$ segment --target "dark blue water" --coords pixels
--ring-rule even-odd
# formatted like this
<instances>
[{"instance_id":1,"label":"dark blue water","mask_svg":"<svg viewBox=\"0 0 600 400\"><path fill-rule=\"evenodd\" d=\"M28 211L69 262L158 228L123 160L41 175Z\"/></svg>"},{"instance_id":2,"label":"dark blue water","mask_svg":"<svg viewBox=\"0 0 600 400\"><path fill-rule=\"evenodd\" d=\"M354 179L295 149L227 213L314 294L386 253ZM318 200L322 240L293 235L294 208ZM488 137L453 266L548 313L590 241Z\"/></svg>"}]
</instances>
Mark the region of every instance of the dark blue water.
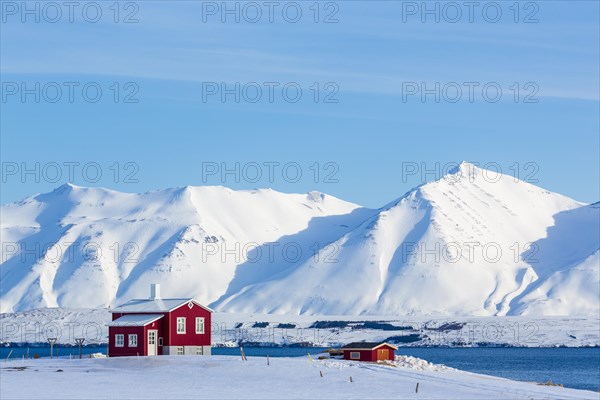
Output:
<instances>
[{"instance_id":1,"label":"dark blue water","mask_svg":"<svg viewBox=\"0 0 600 400\"><path fill-rule=\"evenodd\" d=\"M477 373L502 377L515 380L542 382L552 381L568 387L596 391L600 390L600 348L400 348L396 353L421 358L436 364L443 364L454 368Z\"/></svg>"},{"instance_id":2,"label":"dark blue water","mask_svg":"<svg viewBox=\"0 0 600 400\"><path fill-rule=\"evenodd\" d=\"M562 384L566 387L596 391L600 390L600 348L422 348L404 347L395 352L400 355L408 355L424 359L433 363L440 364L467 371L524 381L543 382L551 381ZM320 348L265 348L248 347L243 349L248 357L290 357L305 356L309 353L314 356L326 349ZM54 355L79 357L78 348L54 347ZM217 355L240 356L240 348L212 348L212 354ZM42 357L50 357L50 348L29 348L29 357L36 353ZM14 348L10 358L20 358L27 354L27 348ZM92 348L83 348L83 354L101 352L106 354L106 347L96 347ZM0 351L0 358L5 359L11 349L2 347Z\"/></svg>"},{"instance_id":3,"label":"dark blue water","mask_svg":"<svg viewBox=\"0 0 600 400\"><path fill-rule=\"evenodd\" d=\"M295 347L281 348L275 347L271 348L267 347L260 348L252 347L244 347L245 355L249 357L266 357L267 355L270 357L292 357L307 356L309 353L313 356L323 352L329 348L304 348L300 347L294 348ZM217 355L223 355L240 356L240 348L212 348L212 354Z\"/></svg>"},{"instance_id":4,"label":"dark blue water","mask_svg":"<svg viewBox=\"0 0 600 400\"><path fill-rule=\"evenodd\" d=\"M34 358L35 353L41 357L50 357L50 347L0 347L0 359L4 360L10 355L10 359L23 357ZM53 351L53 356L66 357L72 356L75 357L79 357L79 347L68 347L54 346ZM82 355L88 355L94 353L102 353L107 354L107 346L101 346L97 347L82 347Z\"/></svg>"},{"instance_id":5,"label":"dark blue water","mask_svg":"<svg viewBox=\"0 0 600 400\"><path fill-rule=\"evenodd\" d=\"M247 357L263 357L267 356L274 357L294 357L305 356L309 353L313 355L320 353L328 348L319 348L263 347L245 347L244 351ZM6 359L12 349L11 359L17 358L28 357L33 358L35 353L42 357L50 357L50 347L29 347L29 354L27 348L18 347L14 348L0 347L0 359ZM53 350L53 356L68 357L79 357L79 349L75 347L61 347L55 346ZM222 348L212 347L212 355L240 356L240 350L238 347L232 348ZM107 354L107 346L99 347L82 347L82 355L88 355L94 353L102 353Z\"/></svg>"}]
</instances>

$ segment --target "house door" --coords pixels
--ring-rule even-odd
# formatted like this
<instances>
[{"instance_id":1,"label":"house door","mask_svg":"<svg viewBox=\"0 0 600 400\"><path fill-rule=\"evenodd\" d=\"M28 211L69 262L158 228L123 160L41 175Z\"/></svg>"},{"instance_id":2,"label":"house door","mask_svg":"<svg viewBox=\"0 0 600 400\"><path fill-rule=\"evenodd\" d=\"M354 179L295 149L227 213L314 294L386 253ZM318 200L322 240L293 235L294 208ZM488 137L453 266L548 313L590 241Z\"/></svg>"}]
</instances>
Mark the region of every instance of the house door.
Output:
<instances>
[{"instance_id":1,"label":"house door","mask_svg":"<svg viewBox=\"0 0 600 400\"><path fill-rule=\"evenodd\" d=\"M148 337L147 341L148 347L148 356L153 356L157 355L157 330L148 330Z\"/></svg>"},{"instance_id":2,"label":"house door","mask_svg":"<svg viewBox=\"0 0 600 400\"><path fill-rule=\"evenodd\" d=\"M378 349L377 352L377 361L386 360L390 359L389 358L389 349Z\"/></svg>"}]
</instances>

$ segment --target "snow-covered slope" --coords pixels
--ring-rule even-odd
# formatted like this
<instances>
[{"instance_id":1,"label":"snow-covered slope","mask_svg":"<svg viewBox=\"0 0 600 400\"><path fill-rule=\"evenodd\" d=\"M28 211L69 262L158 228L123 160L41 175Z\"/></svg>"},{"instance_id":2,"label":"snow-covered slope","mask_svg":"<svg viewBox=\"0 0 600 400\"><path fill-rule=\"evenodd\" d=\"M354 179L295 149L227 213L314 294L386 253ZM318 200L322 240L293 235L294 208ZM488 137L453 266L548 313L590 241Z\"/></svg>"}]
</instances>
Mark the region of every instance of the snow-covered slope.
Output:
<instances>
[{"instance_id":1,"label":"snow-covered slope","mask_svg":"<svg viewBox=\"0 0 600 400\"><path fill-rule=\"evenodd\" d=\"M539 279L513 301L511 305L515 314L532 315L563 315L567 313L585 315L598 315L599 310L598 305L600 294L600 261L599 240L600 201L591 205L559 213L555 217L555 225L548 229L547 237L537 242L535 258L538 262L533 267Z\"/></svg>"},{"instance_id":2,"label":"snow-covered slope","mask_svg":"<svg viewBox=\"0 0 600 400\"><path fill-rule=\"evenodd\" d=\"M274 273L273 269L285 264L282 257L295 261L310 257L310 248L335 240L368 217L372 211L321 193L285 194L270 190L235 191L222 187L188 187L141 194L129 194L103 189L77 187L67 184L50 193L38 195L2 207L2 257L0 295L2 312L15 311L38 307L100 307L116 304L135 297L147 297L150 282L161 282L164 296L180 297L191 296L208 305L236 285L242 286L265 279ZM249 258L250 271L237 267ZM258 255L257 246L266 244L267 248Z\"/></svg>"},{"instance_id":3,"label":"snow-covered slope","mask_svg":"<svg viewBox=\"0 0 600 400\"><path fill-rule=\"evenodd\" d=\"M333 246L340 251L336 255L337 262L326 262L323 256L311 259L268 282L261 282L219 302L218 306L229 311L333 314L426 315L434 314L457 315L500 315L527 314L546 315L597 314L599 309L598 278L600 271L598 256L600 224L598 204L586 207L573 200L507 176L497 177L466 162L445 178L419 187L382 209L359 227L340 238Z\"/></svg>"},{"instance_id":4,"label":"snow-covered slope","mask_svg":"<svg viewBox=\"0 0 600 400\"><path fill-rule=\"evenodd\" d=\"M598 204L586 205L510 177L489 174L465 162L448 176L417 188L379 210L369 210L321 193L285 194L269 190L235 191L220 187L190 187L139 194L127 194L108 190L64 185L50 193L38 195L2 207L2 257L0 295L2 313L38 307L108 307L135 297L147 297L149 282L161 282L164 296L192 296L222 311L277 313L412 315L418 314L503 315L596 315L600 309L598 296L600 211Z\"/></svg>"}]
</instances>

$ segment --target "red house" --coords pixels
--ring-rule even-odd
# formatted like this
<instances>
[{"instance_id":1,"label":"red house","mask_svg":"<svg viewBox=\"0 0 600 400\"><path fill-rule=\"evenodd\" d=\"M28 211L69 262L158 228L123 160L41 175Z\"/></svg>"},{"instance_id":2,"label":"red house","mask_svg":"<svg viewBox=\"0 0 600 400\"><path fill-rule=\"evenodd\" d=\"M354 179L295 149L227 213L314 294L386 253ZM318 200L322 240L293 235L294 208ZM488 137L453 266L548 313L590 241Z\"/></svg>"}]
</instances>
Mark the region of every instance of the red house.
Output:
<instances>
[{"instance_id":1,"label":"red house","mask_svg":"<svg viewBox=\"0 0 600 400\"><path fill-rule=\"evenodd\" d=\"M394 361L394 352L398 348L387 343L371 342L354 342L342 347L343 353L343 358L347 360L352 360L370 362L386 361L384 360Z\"/></svg>"},{"instance_id":2,"label":"red house","mask_svg":"<svg viewBox=\"0 0 600 400\"><path fill-rule=\"evenodd\" d=\"M134 299L111 310L112 316L112 322L108 324L109 328L109 343L108 352L110 357L126 356L185 355L211 355L211 315L213 310L198 303L191 299L180 298L176 299L160 299L160 288L158 284L151 284L151 295L149 299Z\"/></svg>"}]
</instances>

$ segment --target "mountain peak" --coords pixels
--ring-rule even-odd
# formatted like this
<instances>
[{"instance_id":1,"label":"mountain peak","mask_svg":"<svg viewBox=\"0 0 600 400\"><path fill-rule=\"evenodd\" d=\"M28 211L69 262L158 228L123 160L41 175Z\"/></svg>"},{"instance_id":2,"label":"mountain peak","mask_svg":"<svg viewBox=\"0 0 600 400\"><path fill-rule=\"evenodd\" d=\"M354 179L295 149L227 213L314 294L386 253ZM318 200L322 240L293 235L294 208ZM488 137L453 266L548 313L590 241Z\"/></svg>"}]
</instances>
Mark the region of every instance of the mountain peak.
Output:
<instances>
[{"instance_id":1,"label":"mountain peak","mask_svg":"<svg viewBox=\"0 0 600 400\"><path fill-rule=\"evenodd\" d=\"M71 191L82 188L81 186L78 186L70 182L67 182L56 188L54 191L60 194L62 194L68 191Z\"/></svg>"},{"instance_id":2,"label":"mountain peak","mask_svg":"<svg viewBox=\"0 0 600 400\"><path fill-rule=\"evenodd\" d=\"M463 161L453 168L449 170L447 175L455 175L459 174L460 175L471 176L476 174L481 168L477 167L475 164L465 161Z\"/></svg>"},{"instance_id":3,"label":"mountain peak","mask_svg":"<svg viewBox=\"0 0 600 400\"><path fill-rule=\"evenodd\" d=\"M322 202L325 198L325 194L317 191L311 191L307 193L307 198L311 201L318 203Z\"/></svg>"}]
</instances>

